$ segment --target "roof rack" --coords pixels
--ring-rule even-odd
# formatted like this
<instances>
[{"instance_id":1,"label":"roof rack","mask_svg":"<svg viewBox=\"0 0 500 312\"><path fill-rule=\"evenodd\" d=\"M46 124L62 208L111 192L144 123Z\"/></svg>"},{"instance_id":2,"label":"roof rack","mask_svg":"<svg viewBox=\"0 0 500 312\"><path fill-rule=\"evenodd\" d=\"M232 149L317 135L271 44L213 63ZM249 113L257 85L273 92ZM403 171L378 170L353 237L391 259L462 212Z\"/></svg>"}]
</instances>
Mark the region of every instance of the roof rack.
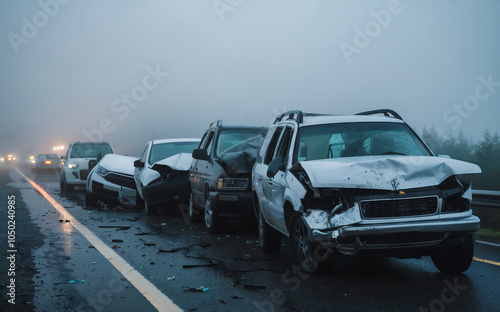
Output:
<instances>
[{"instance_id":1,"label":"roof rack","mask_svg":"<svg viewBox=\"0 0 500 312\"><path fill-rule=\"evenodd\" d=\"M297 123L302 123L303 121L303 114L301 110L290 110L292 111L288 111L276 117L274 124L283 120L288 116L287 120L295 119Z\"/></svg>"},{"instance_id":2,"label":"roof rack","mask_svg":"<svg viewBox=\"0 0 500 312\"><path fill-rule=\"evenodd\" d=\"M392 116L393 117L402 120L403 120L401 116L396 112L394 110L388 109L377 109L379 110L374 110L357 113L356 115L366 115L383 114L386 116L390 117L391 114Z\"/></svg>"},{"instance_id":3,"label":"roof rack","mask_svg":"<svg viewBox=\"0 0 500 312\"><path fill-rule=\"evenodd\" d=\"M221 126L223 125L223 121L222 120L219 120L215 121L211 123L210 123L209 127L214 127Z\"/></svg>"}]
</instances>

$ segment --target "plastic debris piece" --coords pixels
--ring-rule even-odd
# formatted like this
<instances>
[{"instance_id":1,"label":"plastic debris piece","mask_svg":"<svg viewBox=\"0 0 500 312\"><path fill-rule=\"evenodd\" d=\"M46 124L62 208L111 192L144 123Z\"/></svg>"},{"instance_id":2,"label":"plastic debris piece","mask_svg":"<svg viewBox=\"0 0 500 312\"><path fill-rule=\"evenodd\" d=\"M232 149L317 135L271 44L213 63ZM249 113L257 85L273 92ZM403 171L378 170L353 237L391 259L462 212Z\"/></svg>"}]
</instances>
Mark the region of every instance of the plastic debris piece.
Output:
<instances>
[{"instance_id":1,"label":"plastic debris piece","mask_svg":"<svg viewBox=\"0 0 500 312\"><path fill-rule=\"evenodd\" d=\"M97 264L99 262L89 262L89 264Z\"/></svg>"},{"instance_id":2,"label":"plastic debris piece","mask_svg":"<svg viewBox=\"0 0 500 312\"><path fill-rule=\"evenodd\" d=\"M184 286L184 291L187 292L207 292L209 289L209 287L207 287L201 286L197 288L189 287Z\"/></svg>"},{"instance_id":3,"label":"plastic debris piece","mask_svg":"<svg viewBox=\"0 0 500 312\"><path fill-rule=\"evenodd\" d=\"M170 277L167 278L168 281L175 280L175 276L172 276Z\"/></svg>"},{"instance_id":4,"label":"plastic debris piece","mask_svg":"<svg viewBox=\"0 0 500 312\"><path fill-rule=\"evenodd\" d=\"M112 239L112 242L118 243L122 243L124 241L120 239Z\"/></svg>"},{"instance_id":5,"label":"plastic debris piece","mask_svg":"<svg viewBox=\"0 0 500 312\"><path fill-rule=\"evenodd\" d=\"M249 240L245 242L247 243L245 244L251 244L255 243L255 241Z\"/></svg>"},{"instance_id":6,"label":"plastic debris piece","mask_svg":"<svg viewBox=\"0 0 500 312\"><path fill-rule=\"evenodd\" d=\"M97 226L100 228L115 228L118 230L116 231L122 230L126 230L130 229L130 226L115 226L105 225L103 226Z\"/></svg>"},{"instance_id":7,"label":"plastic debris piece","mask_svg":"<svg viewBox=\"0 0 500 312\"><path fill-rule=\"evenodd\" d=\"M203 242L195 244L194 244L182 247L179 247L167 250L159 249L158 253L174 253L180 251L189 249L196 246L199 246L203 248L208 247L211 245L209 242Z\"/></svg>"},{"instance_id":8,"label":"plastic debris piece","mask_svg":"<svg viewBox=\"0 0 500 312\"><path fill-rule=\"evenodd\" d=\"M85 283L85 280L71 280L67 283L74 284L80 284Z\"/></svg>"},{"instance_id":9,"label":"plastic debris piece","mask_svg":"<svg viewBox=\"0 0 500 312\"><path fill-rule=\"evenodd\" d=\"M218 264L216 263L208 263L204 264L200 264L186 265L181 266L186 269L191 268L206 267L210 267L215 266Z\"/></svg>"},{"instance_id":10,"label":"plastic debris piece","mask_svg":"<svg viewBox=\"0 0 500 312\"><path fill-rule=\"evenodd\" d=\"M232 296L232 299L244 299L242 297L236 296Z\"/></svg>"},{"instance_id":11,"label":"plastic debris piece","mask_svg":"<svg viewBox=\"0 0 500 312\"><path fill-rule=\"evenodd\" d=\"M166 225L166 223L161 223L162 226Z\"/></svg>"}]
</instances>

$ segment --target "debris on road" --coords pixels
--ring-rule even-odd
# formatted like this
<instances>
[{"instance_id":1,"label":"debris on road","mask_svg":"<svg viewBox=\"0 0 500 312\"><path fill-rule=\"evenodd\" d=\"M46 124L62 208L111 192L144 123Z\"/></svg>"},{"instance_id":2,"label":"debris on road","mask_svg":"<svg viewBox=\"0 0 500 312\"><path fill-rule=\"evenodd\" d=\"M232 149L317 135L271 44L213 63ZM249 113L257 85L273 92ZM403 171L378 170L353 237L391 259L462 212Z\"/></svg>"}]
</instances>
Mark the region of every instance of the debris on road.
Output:
<instances>
[{"instance_id":1,"label":"debris on road","mask_svg":"<svg viewBox=\"0 0 500 312\"><path fill-rule=\"evenodd\" d=\"M78 284L85 283L85 280L71 280L67 283L74 284Z\"/></svg>"},{"instance_id":2,"label":"debris on road","mask_svg":"<svg viewBox=\"0 0 500 312\"><path fill-rule=\"evenodd\" d=\"M207 287L201 286L197 288L195 288L184 286L185 289L183 290L186 292L207 292L209 289L209 287Z\"/></svg>"},{"instance_id":3,"label":"debris on road","mask_svg":"<svg viewBox=\"0 0 500 312\"><path fill-rule=\"evenodd\" d=\"M173 253L184 250L187 250L193 247L199 246L203 248L209 247L211 244L208 242L202 242L200 243L194 244L182 247L179 247L167 250L161 249L159 249L158 253Z\"/></svg>"},{"instance_id":4,"label":"debris on road","mask_svg":"<svg viewBox=\"0 0 500 312\"><path fill-rule=\"evenodd\" d=\"M123 243L123 240L121 239L112 239L112 242L115 243Z\"/></svg>"},{"instance_id":5,"label":"debris on road","mask_svg":"<svg viewBox=\"0 0 500 312\"><path fill-rule=\"evenodd\" d=\"M181 266L186 269L189 268L207 267L209 267L215 266L219 263L206 263L204 264L197 264L185 265Z\"/></svg>"},{"instance_id":6,"label":"debris on road","mask_svg":"<svg viewBox=\"0 0 500 312\"><path fill-rule=\"evenodd\" d=\"M126 230L130 229L130 226L116 226L104 225L102 226L97 226L100 228L116 228L118 232L119 231L122 230Z\"/></svg>"},{"instance_id":7,"label":"debris on road","mask_svg":"<svg viewBox=\"0 0 500 312\"><path fill-rule=\"evenodd\" d=\"M170 277L167 278L168 281L175 280L175 276L172 276Z\"/></svg>"}]
</instances>

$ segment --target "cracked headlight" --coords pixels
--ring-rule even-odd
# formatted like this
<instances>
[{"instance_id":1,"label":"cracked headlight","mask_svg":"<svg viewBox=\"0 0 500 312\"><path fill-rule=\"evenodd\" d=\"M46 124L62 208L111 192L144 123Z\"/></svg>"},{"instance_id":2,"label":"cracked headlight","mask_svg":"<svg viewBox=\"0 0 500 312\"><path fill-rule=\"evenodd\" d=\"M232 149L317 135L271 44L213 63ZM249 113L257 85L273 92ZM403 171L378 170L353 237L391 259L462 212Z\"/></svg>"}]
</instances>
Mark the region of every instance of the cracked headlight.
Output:
<instances>
[{"instance_id":1,"label":"cracked headlight","mask_svg":"<svg viewBox=\"0 0 500 312\"><path fill-rule=\"evenodd\" d=\"M104 168L100 166L97 166L95 172L99 175L103 177L104 177L110 172Z\"/></svg>"}]
</instances>

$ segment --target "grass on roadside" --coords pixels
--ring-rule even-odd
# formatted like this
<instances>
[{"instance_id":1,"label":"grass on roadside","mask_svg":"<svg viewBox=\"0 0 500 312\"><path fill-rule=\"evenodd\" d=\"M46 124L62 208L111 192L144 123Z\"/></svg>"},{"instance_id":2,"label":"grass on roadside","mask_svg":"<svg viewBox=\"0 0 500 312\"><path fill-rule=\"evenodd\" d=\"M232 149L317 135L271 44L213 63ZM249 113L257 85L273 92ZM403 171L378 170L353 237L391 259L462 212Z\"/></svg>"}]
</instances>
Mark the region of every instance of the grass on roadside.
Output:
<instances>
[{"instance_id":1,"label":"grass on roadside","mask_svg":"<svg viewBox=\"0 0 500 312\"><path fill-rule=\"evenodd\" d=\"M480 229L479 231L475 233L475 237L478 238L484 238L498 240L500 241L500 231L494 231L490 229Z\"/></svg>"}]
</instances>

